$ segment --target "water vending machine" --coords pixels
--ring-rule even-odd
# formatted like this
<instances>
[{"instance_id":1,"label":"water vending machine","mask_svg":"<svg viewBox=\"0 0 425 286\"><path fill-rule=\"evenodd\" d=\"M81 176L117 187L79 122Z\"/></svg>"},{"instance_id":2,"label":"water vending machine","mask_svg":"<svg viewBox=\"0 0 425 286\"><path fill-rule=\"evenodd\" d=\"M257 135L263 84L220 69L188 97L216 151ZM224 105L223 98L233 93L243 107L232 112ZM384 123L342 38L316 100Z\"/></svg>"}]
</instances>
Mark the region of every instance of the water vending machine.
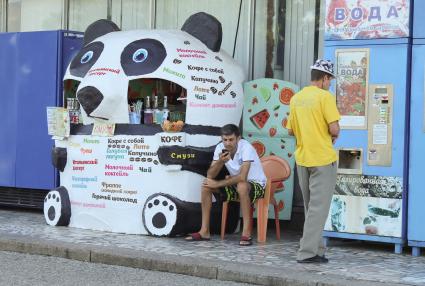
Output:
<instances>
[{"instance_id":1,"label":"water vending machine","mask_svg":"<svg viewBox=\"0 0 425 286\"><path fill-rule=\"evenodd\" d=\"M419 256L420 252L420 247L425 247L425 230L424 226L425 212L423 205L425 201L425 190L423 164L425 156L425 104L424 100L425 94L424 86L425 82L425 31L423 28L425 24L425 1L415 1L414 6L412 62L411 71L412 71L411 92L410 134L409 183L408 218L408 230L407 235L408 241L408 245L412 247L413 256Z\"/></svg>"},{"instance_id":2,"label":"water vending machine","mask_svg":"<svg viewBox=\"0 0 425 286\"><path fill-rule=\"evenodd\" d=\"M406 154L408 147L408 118L410 54L410 8L409 1L401 0L377 1L348 0L342 1L328 1L326 3L325 58L334 61L337 76L332 91L336 96L337 105L341 115L341 132L335 146L339 154L337 183L324 233L325 238L333 237L394 243L397 254L401 252L405 239L407 165Z\"/></svg>"}]
</instances>

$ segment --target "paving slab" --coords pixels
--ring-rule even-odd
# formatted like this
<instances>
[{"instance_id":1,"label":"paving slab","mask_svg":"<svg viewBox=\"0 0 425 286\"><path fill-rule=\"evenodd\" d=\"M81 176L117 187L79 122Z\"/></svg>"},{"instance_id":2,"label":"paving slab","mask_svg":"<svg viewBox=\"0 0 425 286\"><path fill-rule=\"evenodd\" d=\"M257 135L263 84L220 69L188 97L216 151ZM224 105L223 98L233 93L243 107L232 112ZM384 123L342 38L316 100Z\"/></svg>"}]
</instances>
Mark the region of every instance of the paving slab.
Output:
<instances>
[{"instance_id":1,"label":"paving slab","mask_svg":"<svg viewBox=\"0 0 425 286\"><path fill-rule=\"evenodd\" d=\"M183 274L206 278L265 285L310 285L319 286L348 285L425 285L425 256L413 257L409 254L393 254L391 245L387 247L376 244L366 244L358 242L348 242L334 241L328 251L327 255L331 261L327 264L314 265L298 264L295 260L300 234L282 230L282 240L275 240L271 230L266 244L255 244L249 247L238 247L238 235L227 235L225 241L214 235L211 241L187 242L182 238L161 238L139 235L131 235L65 227L52 227L45 224L43 214L34 212L0 209L0 250L55 256L71 259Z\"/></svg>"}]
</instances>

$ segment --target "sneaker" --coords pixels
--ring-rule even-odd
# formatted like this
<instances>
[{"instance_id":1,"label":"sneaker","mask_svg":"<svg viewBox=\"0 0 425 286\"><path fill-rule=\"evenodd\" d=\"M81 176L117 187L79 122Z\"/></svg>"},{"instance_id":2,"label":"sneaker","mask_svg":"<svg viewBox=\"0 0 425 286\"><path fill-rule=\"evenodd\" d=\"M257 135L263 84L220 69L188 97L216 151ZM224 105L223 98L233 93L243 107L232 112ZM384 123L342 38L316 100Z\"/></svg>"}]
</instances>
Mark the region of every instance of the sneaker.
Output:
<instances>
[{"instance_id":1,"label":"sneaker","mask_svg":"<svg viewBox=\"0 0 425 286\"><path fill-rule=\"evenodd\" d=\"M309 258L301 260L297 260L297 263L328 263L329 261L325 256L321 256L317 255L316 256Z\"/></svg>"}]
</instances>

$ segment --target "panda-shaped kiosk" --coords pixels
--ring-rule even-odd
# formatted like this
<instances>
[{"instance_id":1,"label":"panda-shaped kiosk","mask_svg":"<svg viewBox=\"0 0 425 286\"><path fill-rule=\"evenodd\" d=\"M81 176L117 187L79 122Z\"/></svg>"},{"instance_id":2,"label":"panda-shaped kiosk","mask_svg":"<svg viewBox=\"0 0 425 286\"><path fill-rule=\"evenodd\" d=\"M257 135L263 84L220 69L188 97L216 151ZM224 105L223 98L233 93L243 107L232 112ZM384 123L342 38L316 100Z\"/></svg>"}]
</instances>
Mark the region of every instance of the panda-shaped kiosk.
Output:
<instances>
[{"instance_id":1,"label":"panda-shaped kiosk","mask_svg":"<svg viewBox=\"0 0 425 286\"><path fill-rule=\"evenodd\" d=\"M75 96L79 103L83 124L71 125L70 136L56 141L52 153L52 162L60 171L60 187L47 193L44 203L44 216L48 224L125 233L164 236L184 234L198 229L201 221L200 188L212 159L215 146L220 140L220 126L231 123L238 125L242 114L244 73L240 66L220 48L222 36L221 24L213 17L205 13L197 13L187 19L181 30L145 30L121 31L112 21L98 20L89 26L84 35L84 46L72 60L65 74L64 81L72 80L78 83ZM187 93L185 125L181 131L173 133L165 132L159 124L129 124L128 96L129 82L136 79L159 79L168 81L185 89ZM92 135L94 122L115 124L114 135L109 137ZM212 212L213 226L219 227L221 204L215 200ZM236 227L238 213L230 220L229 230Z\"/></svg>"}]
</instances>

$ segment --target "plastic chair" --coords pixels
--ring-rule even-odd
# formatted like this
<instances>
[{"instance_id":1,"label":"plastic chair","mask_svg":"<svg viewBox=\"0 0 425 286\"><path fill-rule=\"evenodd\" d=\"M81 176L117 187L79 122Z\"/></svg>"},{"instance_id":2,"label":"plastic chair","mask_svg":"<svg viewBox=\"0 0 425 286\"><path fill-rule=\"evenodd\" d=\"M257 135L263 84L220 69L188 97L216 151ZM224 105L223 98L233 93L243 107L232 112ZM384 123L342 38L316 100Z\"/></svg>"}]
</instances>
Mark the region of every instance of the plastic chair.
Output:
<instances>
[{"instance_id":1,"label":"plastic chair","mask_svg":"<svg viewBox=\"0 0 425 286\"><path fill-rule=\"evenodd\" d=\"M283 159L274 155L262 157L261 160L262 166L267 179L264 197L259 199L254 203L257 205L257 241L261 243L266 241L267 226L268 218L268 207L270 203L274 206L276 234L277 239L280 239L279 209L278 204L274 196L275 191L281 182L289 178L291 171L289 164ZM224 239L225 229L227 220L228 206L228 201L224 201L222 209L221 238ZM250 226L252 230L253 222L253 215L254 209L251 208Z\"/></svg>"}]
</instances>

